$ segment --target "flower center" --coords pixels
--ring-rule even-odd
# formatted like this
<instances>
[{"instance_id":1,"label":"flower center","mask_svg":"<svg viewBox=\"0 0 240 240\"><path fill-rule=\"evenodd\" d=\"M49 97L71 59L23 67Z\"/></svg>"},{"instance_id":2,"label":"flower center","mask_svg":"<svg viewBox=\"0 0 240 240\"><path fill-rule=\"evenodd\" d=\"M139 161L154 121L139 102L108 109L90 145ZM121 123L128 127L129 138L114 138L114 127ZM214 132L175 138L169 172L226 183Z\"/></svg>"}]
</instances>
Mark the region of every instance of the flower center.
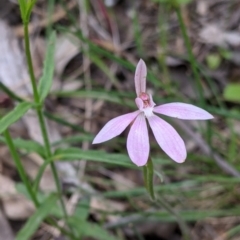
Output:
<instances>
[{"instance_id":1,"label":"flower center","mask_svg":"<svg viewBox=\"0 0 240 240\"><path fill-rule=\"evenodd\" d=\"M148 94L146 93L142 93L144 92L140 93L140 96L138 96L142 99L144 106L143 105L144 108L151 107L150 98Z\"/></svg>"}]
</instances>

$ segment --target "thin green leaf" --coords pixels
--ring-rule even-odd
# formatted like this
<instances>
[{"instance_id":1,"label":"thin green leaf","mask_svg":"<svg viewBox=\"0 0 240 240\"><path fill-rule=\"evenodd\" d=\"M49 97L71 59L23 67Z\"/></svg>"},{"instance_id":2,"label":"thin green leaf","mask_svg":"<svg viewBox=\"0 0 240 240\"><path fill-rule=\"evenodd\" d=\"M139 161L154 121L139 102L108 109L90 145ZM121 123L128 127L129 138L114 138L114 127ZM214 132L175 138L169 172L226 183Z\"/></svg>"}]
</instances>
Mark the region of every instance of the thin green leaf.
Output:
<instances>
[{"instance_id":1,"label":"thin green leaf","mask_svg":"<svg viewBox=\"0 0 240 240\"><path fill-rule=\"evenodd\" d=\"M94 137L95 136L93 136L89 134L79 134L81 135L76 135L68 137L65 138L58 141L52 143L52 146L57 146L61 144L68 143L74 144L77 143L82 143L84 141L92 141Z\"/></svg>"},{"instance_id":2,"label":"thin green leaf","mask_svg":"<svg viewBox=\"0 0 240 240\"><path fill-rule=\"evenodd\" d=\"M57 26L60 31L67 33L65 32L71 33L75 35L82 41L88 44L89 48L89 50L93 52L97 55L99 56L103 56L111 60L128 69L134 71L136 66L120 57L119 57L115 54L104 49L95 44L90 40L84 37L80 30L79 30L76 32L72 32L67 28L61 26ZM154 76L154 75L149 68L148 71L148 77L149 81L153 83L156 87L160 87L163 86L160 80Z\"/></svg>"},{"instance_id":3,"label":"thin green leaf","mask_svg":"<svg viewBox=\"0 0 240 240\"><path fill-rule=\"evenodd\" d=\"M123 104L123 99L115 94L101 91L87 91L83 90L85 91L62 91L54 92L53 94L57 96L64 97L72 97L85 98L89 98L105 100L111 102L121 104Z\"/></svg>"},{"instance_id":4,"label":"thin green leaf","mask_svg":"<svg viewBox=\"0 0 240 240\"><path fill-rule=\"evenodd\" d=\"M21 118L33 105L33 103L29 102L23 102L19 104L13 109L13 110L3 117L0 121L0 134L4 131L12 124Z\"/></svg>"},{"instance_id":5,"label":"thin green leaf","mask_svg":"<svg viewBox=\"0 0 240 240\"><path fill-rule=\"evenodd\" d=\"M23 102L24 100L22 98L18 96L5 85L1 82L0 83L0 89L7 94L10 98L19 102Z\"/></svg>"},{"instance_id":6,"label":"thin green leaf","mask_svg":"<svg viewBox=\"0 0 240 240\"><path fill-rule=\"evenodd\" d=\"M151 159L150 157L147 163L143 168L144 172L144 180L145 186L152 199L153 201L155 197L154 195L153 180L153 172L154 174L153 168L153 164Z\"/></svg>"},{"instance_id":7,"label":"thin green leaf","mask_svg":"<svg viewBox=\"0 0 240 240\"><path fill-rule=\"evenodd\" d=\"M65 149L57 149L54 154L53 159L54 160L67 160L72 161L78 159L83 159L91 161L95 161L99 162L112 164L122 166L134 168L134 166L126 155L120 154L109 154L102 151L94 150L82 151L81 149L75 148L69 148Z\"/></svg>"},{"instance_id":8,"label":"thin green leaf","mask_svg":"<svg viewBox=\"0 0 240 240\"><path fill-rule=\"evenodd\" d=\"M36 2L36 0L28 0L27 3L27 5L26 18L28 22L33 8Z\"/></svg>"},{"instance_id":9,"label":"thin green leaf","mask_svg":"<svg viewBox=\"0 0 240 240\"><path fill-rule=\"evenodd\" d=\"M21 17L23 22L25 22L26 18L27 7L27 3L26 0L18 0L19 5L20 7Z\"/></svg>"},{"instance_id":10,"label":"thin green leaf","mask_svg":"<svg viewBox=\"0 0 240 240\"><path fill-rule=\"evenodd\" d=\"M153 2L166 3L172 5L170 6L178 7L182 5L190 3L192 0L152 0Z\"/></svg>"},{"instance_id":11,"label":"thin green leaf","mask_svg":"<svg viewBox=\"0 0 240 240\"><path fill-rule=\"evenodd\" d=\"M38 228L42 222L48 215L50 211L56 204L56 202L58 198L56 195L50 195L42 204L33 215L29 218L27 222L24 226L19 232L16 237L16 240L23 240L30 239L30 238L35 232Z\"/></svg>"},{"instance_id":12,"label":"thin green leaf","mask_svg":"<svg viewBox=\"0 0 240 240\"><path fill-rule=\"evenodd\" d=\"M115 87L120 88L120 85L116 78L109 68L101 59L102 58L99 58L97 54L92 53L88 55L90 59L99 69L103 71L110 80L114 86L117 86Z\"/></svg>"},{"instance_id":13,"label":"thin green leaf","mask_svg":"<svg viewBox=\"0 0 240 240\"><path fill-rule=\"evenodd\" d=\"M227 239L231 239L236 235L238 234L239 237L240 229L240 225L237 226L235 226L231 228L231 229L226 232Z\"/></svg>"},{"instance_id":14,"label":"thin green leaf","mask_svg":"<svg viewBox=\"0 0 240 240\"><path fill-rule=\"evenodd\" d=\"M52 85L53 78L54 72L54 56L55 50L56 34L57 33L53 32L50 37L47 48L46 53L46 55L44 63L43 75L42 76L39 83L38 90L40 98L40 102L43 102L46 97L48 94Z\"/></svg>"},{"instance_id":15,"label":"thin green leaf","mask_svg":"<svg viewBox=\"0 0 240 240\"><path fill-rule=\"evenodd\" d=\"M65 120L59 116L56 115L48 112L44 111L44 114L47 118L52 120L53 121L57 122L57 123L68 127L74 129L72 130L78 131L82 133L84 133L85 132L83 128L76 124L73 124Z\"/></svg>"},{"instance_id":16,"label":"thin green leaf","mask_svg":"<svg viewBox=\"0 0 240 240\"><path fill-rule=\"evenodd\" d=\"M57 218L63 218L64 215L60 205L59 204L55 204L54 207L51 208L49 212L49 215L53 216ZM31 196L30 196L28 191L26 187L23 183L16 183L15 186L16 190L23 195L28 199L31 200ZM38 200L40 203L40 205L45 202L49 195L48 193L44 193L40 191L36 191L35 194L36 195Z\"/></svg>"},{"instance_id":17,"label":"thin green leaf","mask_svg":"<svg viewBox=\"0 0 240 240\"><path fill-rule=\"evenodd\" d=\"M109 232L99 225L87 222L86 221L83 228L83 236L86 237L91 237L95 238L99 240L118 240L120 239L110 234Z\"/></svg>"},{"instance_id":18,"label":"thin green leaf","mask_svg":"<svg viewBox=\"0 0 240 240\"><path fill-rule=\"evenodd\" d=\"M74 214L74 216L76 216L83 221L86 221L90 213L90 198L86 198L82 199L76 207Z\"/></svg>"},{"instance_id":19,"label":"thin green leaf","mask_svg":"<svg viewBox=\"0 0 240 240\"><path fill-rule=\"evenodd\" d=\"M39 185L44 172L46 168L51 162L50 160L46 160L40 167L38 171L37 175L34 181L33 189L36 194L38 191Z\"/></svg>"},{"instance_id":20,"label":"thin green leaf","mask_svg":"<svg viewBox=\"0 0 240 240\"><path fill-rule=\"evenodd\" d=\"M38 173L34 182L34 191L37 192L38 190L39 184L43 174L47 166L53 161L59 160L70 161L74 161L77 159L84 159L90 161L94 161L111 164L118 165L126 167L134 168L134 166L126 156L121 154L107 154L104 152L95 150L83 151L79 149L75 148L61 149L61 148L56 150L52 158L53 159L48 160L43 163L39 169Z\"/></svg>"},{"instance_id":21,"label":"thin green leaf","mask_svg":"<svg viewBox=\"0 0 240 240\"><path fill-rule=\"evenodd\" d=\"M85 237L89 237L100 240L118 240L120 239L116 237L111 234L101 226L97 224L91 223L84 221L81 220L81 218L73 216L69 219L69 220L74 227L75 225L75 228L78 232L80 236Z\"/></svg>"},{"instance_id":22,"label":"thin green leaf","mask_svg":"<svg viewBox=\"0 0 240 240\"><path fill-rule=\"evenodd\" d=\"M26 140L19 138L15 139L13 139L13 142L16 148L26 150L24 151L31 152L35 152L39 154L41 156L45 156L45 151L42 145L34 141L30 140ZM5 138L0 136L0 142L5 143L7 143L6 142Z\"/></svg>"}]
</instances>

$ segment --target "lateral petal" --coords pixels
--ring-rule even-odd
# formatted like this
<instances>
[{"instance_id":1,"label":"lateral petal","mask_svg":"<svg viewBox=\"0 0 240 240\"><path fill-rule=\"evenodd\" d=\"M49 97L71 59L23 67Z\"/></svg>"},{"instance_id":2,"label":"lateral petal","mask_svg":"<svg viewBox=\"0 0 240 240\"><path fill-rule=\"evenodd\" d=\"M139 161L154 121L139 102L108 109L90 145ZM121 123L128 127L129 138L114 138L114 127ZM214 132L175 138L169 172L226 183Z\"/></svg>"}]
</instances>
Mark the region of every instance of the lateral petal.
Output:
<instances>
[{"instance_id":1,"label":"lateral petal","mask_svg":"<svg viewBox=\"0 0 240 240\"><path fill-rule=\"evenodd\" d=\"M144 107L144 104L142 99L138 97L135 99L135 102L137 106L139 109L140 110L142 111Z\"/></svg>"},{"instance_id":2,"label":"lateral petal","mask_svg":"<svg viewBox=\"0 0 240 240\"><path fill-rule=\"evenodd\" d=\"M146 91L146 82L147 70L145 62L141 59L140 60L137 65L135 72L135 87L137 96L139 97L140 93L145 93Z\"/></svg>"},{"instance_id":3,"label":"lateral petal","mask_svg":"<svg viewBox=\"0 0 240 240\"><path fill-rule=\"evenodd\" d=\"M141 111L136 111L132 113L125 114L121 116L114 118L108 122L106 124L97 135L94 139L93 142L93 144L95 144L107 141L117 136L123 132L126 128L137 116L140 112Z\"/></svg>"},{"instance_id":4,"label":"lateral petal","mask_svg":"<svg viewBox=\"0 0 240 240\"><path fill-rule=\"evenodd\" d=\"M203 120L212 119L213 117L211 114L204 110L196 106L190 104L182 103L168 103L156 107L152 110L156 113L157 113L181 119L188 120Z\"/></svg>"},{"instance_id":5,"label":"lateral petal","mask_svg":"<svg viewBox=\"0 0 240 240\"><path fill-rule=\"evenodd\" d=\"M147 163L149 155L149 150L150 148L149 143L149 139L147 126L145 117L143 113L142 113L138 115L138 116L131 127L127 140L127 148L129 156L133 163L137 165L138 166L143 166Z\"/></svg>"},{"instance_id":6,"label":"lateral petal","mask_svg":"<svg viewBox=\"0 0 240 240\"><path fill-rule=\"evenodd\" d=\"M152 116L148 118L149 124L152 130L156 140L164 152L171 158L175 161L179 163L181 163L185 161L186 157L186 150L184 142L180 136L172 126L168 123L162 119L155 115L152 115Z\"/></svg>"}]
</instances>

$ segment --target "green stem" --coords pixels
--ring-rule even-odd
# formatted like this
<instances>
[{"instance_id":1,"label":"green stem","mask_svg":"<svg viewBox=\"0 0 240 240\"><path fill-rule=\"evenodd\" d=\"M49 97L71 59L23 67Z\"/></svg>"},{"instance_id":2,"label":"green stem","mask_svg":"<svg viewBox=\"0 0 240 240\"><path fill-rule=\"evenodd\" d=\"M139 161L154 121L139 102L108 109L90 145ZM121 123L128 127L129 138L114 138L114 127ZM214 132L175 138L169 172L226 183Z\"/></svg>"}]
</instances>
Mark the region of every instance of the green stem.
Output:
<instances>
[{"instance_id":1,"label":"green stem","mask_svg":"<svg viewBox=\"0 0 240 240\"><path fill-rule=\"evenodd\" d=\"M158 196L156 200L156 201L160 203L162 207L163 207L170 213L175 216L181 230L184 238L186 240L190 240L190 232L188 227L184 221L178 213L173 209L172 208L166 201L162 199Z\"/></svg>"},{"instance_id":2,"label":"green stem","mask_svg":"<svg viewBox=\"0 0 240 240\"><path fill-rule=\"evenodd\" d=\"M51 148L48 136L46 127L42 110L39 108L37 108L37 114L39 119L40 125L41 130L45 147L47 160L51 159L52 155ZM53 162L50 162L50 164L54 179L58 194L61 196L61 188L59 178L56 167L55 166ZM64 215L64 216L67 221L68 218L66 208L63 200L60 196L60 200Z\"/></svg>"},{"instance_id":3,"label":"green stem","mask_svg":"<svg viewBox=\"0 0 240 240\"><path fill-rule=\"evenodd\" d=\"M202 88L200 75L197 68L197 63L194 56L191 45L190 39L187 33L187 29L184 22L180 7L178 5L175 9L177 14L178 19L183 37L185 43L186 49L187 47L188 56L191 66L194 76L197 82L196 84L200 101L200 105L203 107L205 105Z\"/></svg>"},{"instance_id":4,"label":"green stem","mask_svg":"<svg viewBox=\"0 0 240 240\"><path fill-rule=\"evenodd\" d=\"M42 105L40 104L40 100L37 88L36 79L34 73L32 60L30 48L29 36L28 25L28 21L24 21L24 31L25 49L27 60L29 72L30 77L33 91L34 99L35 103L38 105L36 109L39 121L43 139L45 147L47 160L51 158L52 155L51 150L50 144L47 132L46 125L44 121L44 118L42 110ZM59 179L57 171L55 166L54 163L50 163L54 179L58 194L61 196L61 190L60 182ZM63 199L60 196L60 200L66 222L68 218L66 208Z\"/></svg>"},{"instance_id":5,"label":"green stem","mask_svg":"<svg viewBox=\"0 0 240 240\"><path fill-rule=\"evenodd\" d=\"M33 190L31 186L30 182L27 176L21 161L17 152L10 134L8 130L5 130L4 134L6 141L7 144L13 159L16 166L21 179L26 187L29 195L31 198L36 208L40 205L37 199L36 195ZM62 227L60 227L56 224L55 220L48 218L46 221L49 223L53 226L54 226L67 236L69 236L73 238L71 239L75 239L74 236Z\"/></svg>"},{"instance_id":6,"label":"green stem","mask_svg":"<svg viewBox=\"0 0 240 240\"><path fill-rule=\"evenodd\" d=\"M137 49L138 54L142 59L144 55L144 54L143 50L141 34L139 22L138 12L136 9L134 12L133 20L133 24L134 36Z\"/></svg>"},{"instance_id":7,"label":"green stem","mask_svg":"<svg viewBox=\"0 0 240 240\"><path fill-rule=\"evenodd\" d=\"M29 194L31 198L34 203L34 204L37 208L39 205L39 203L35 194L34 193L30 183L26 174L23 166L18 154L16 150L10 134L8 130L5 130L4 134L6 141L7 144L13 159L17 168L19 174L21 178L21 179L26 187Z\"/></svg>"},{"instance_id":8,"label":"green stem","mask_svg":"<svg viewBox=\"0 0 240 240\"><path fill-rule=\"evenodd\" d=\"M160 41L159 43L160 47L160 51L161 51L159 55L158 60L162 69L163 75L163 79L165 87L166 85L165 89L168 94L174 94L174 91L172 87L171 87L169 70L167 65L166 63L166 59L167 43L167 38L168 38L166 29L167 19L168 7L163 4L159 3L159 17L158 21L160 33L159 36Z\"/></svg>"},{"instance_id":9,"label":"green stem","mask_svg":"<svg viewBox=\"0 0 240 240\"><path fill-rule=\"evenodd\" d=\"M25 21L24 24L24 33L25 49L27 60L28 67L31 83L33 91L33 92L35 103L39 103L39 94L38 94L36 81L34 73L32 60L30 48L29 36L28 25L28 21Z\"/></svg>"}]
</instances>

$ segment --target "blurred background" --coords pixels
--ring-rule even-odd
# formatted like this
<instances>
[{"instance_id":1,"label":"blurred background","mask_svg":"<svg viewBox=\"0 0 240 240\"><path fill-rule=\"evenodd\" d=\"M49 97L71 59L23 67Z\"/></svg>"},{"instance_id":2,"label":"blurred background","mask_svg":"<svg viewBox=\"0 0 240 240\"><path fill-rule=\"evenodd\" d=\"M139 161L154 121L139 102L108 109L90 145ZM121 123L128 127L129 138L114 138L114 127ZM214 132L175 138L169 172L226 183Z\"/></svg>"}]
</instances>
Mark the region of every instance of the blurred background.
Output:
<instances>
[{"instance_id":1,"label":"blurred background","mask_svg":"<svg viewBox=\"0 0 240 240\"><path fill-rule=\"evenodd\" d=\"M53 29L58 33L54 60L55 68L53 86L45 104L45 113L52 149L59 153L56 164L61 180L62 192L74 231L79 232L79 239L130 240L240 240L240 164L240 33L240 0L68 0L37 0L29 24L30 40L35 74L37 78L41 77L48 36ZM99 145L91 145L93 138L108 120L114 117L136 110L135 100L134 74L135 66L141 57L146 62L148 69L147 86L148 92L152 93L156 103L179 102L191 103L203 108L216 117L210 121L186 121L164 118L175 127L185 141L188 153L187 160L182 164L174 163L159 147L150 133L151 153L155 170L154 179L154 190L158 197L156 201L151 200L144 186L142 169L133 165L128 157L125 145L128 129L118 137ZM12 109L19 99L32 99L31 90L24 50L24 34L17 0L0 0L0 116L2 117ZM0 135L0 240L12 240L34 213L36 209L27 194L5 143L4 137ZM30 179L34 180L44 162L41 145L42 140L35 112L29 111L21 120L11 126L10 130L26 171ZM40 240L55 239L66 239L59 230L40 220L36 229L32 229L32 239ZM56 190L50 170L47 166L41 179L38 194L39 200ZM61 224L62 216L56 208L51 214Z\"/></svg>"}]
</instances>

